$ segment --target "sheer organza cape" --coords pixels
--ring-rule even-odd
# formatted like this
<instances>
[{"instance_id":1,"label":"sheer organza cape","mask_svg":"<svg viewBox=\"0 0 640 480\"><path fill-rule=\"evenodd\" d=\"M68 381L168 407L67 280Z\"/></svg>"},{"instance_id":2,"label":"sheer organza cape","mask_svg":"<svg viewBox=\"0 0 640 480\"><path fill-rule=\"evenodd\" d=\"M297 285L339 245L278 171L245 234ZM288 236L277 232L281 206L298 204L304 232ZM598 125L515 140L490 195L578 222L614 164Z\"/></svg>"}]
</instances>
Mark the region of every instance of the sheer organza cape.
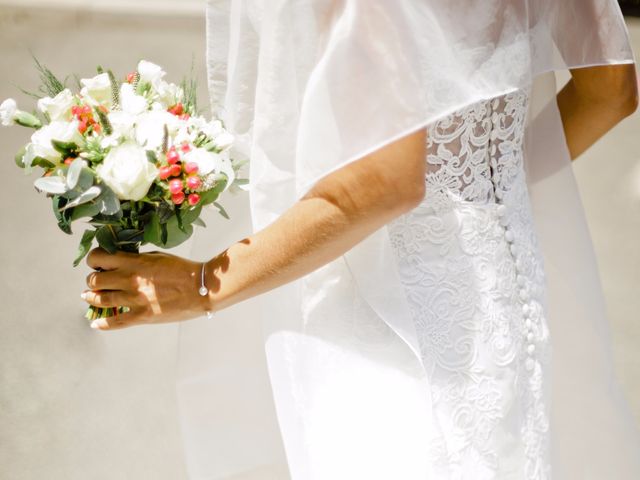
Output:
<instances>
[{"instance_id":1,"label":"sheer organza cape","mask_svg":"<svg viewBox=\"0 0 640 480\"><path fill-rule=\"evenodd\" d=\"M250 159L250 195L239 200L232 213L250 212L253 231L266 227L308 191L320 178L359 158L466 105L532 85L524 155L528 184L547 275L547 311L553 347L552 468L555 479L640 479L640 446L632 417L615 381L608 324L598 271L555 100L555 72L587 66L634 62L627 31L617 3L612 0L401 0L389 1L353 0L210 0L207 14L209 85L213 107L238 138L235 154ZM217 320L181 324L177 390L190 479L222 479L252 471L260 478L284 478L275 465L287 463L292 479L431 478L423 457L430 437L429 384L420 363L415 331L398 277L385 226L336 261L347 266L341 278L328 278L323 270L217 315ZM364 358L354 346L318 337L306 329L306 314L322 301L324 315L359 314L366 309L391 328L402 341L387 357ZM251 230L236 216L234 223L207 230L195 239L194 256L206 259ZM335 405L331 418L310 422L314 411L305 411L299 398L312 392ZM345 294L338 299L322 299L328 281L339 282ZM289 371L304 364L305 380L292 385ZM368 422L352 421L353 408L360 408ZM338 374L345 379L343 389L326 377Z\"/></svg>"}]
</instances>

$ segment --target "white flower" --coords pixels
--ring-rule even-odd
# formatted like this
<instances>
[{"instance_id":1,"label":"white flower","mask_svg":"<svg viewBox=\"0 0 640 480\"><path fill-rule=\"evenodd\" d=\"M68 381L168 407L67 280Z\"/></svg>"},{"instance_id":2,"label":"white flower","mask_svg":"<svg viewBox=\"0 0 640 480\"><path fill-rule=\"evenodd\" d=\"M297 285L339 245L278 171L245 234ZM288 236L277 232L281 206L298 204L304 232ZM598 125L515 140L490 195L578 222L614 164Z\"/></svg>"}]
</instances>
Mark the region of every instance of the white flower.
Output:
<instances>
[{"instance_id":1,"label":"white flower","mask_svg":"<svg viewBox=\"0 0 640 480\"><path fill-rule=\"evenodd\" d=\"M157 96L157 100L162 107L165 110L173 106L182 101L184 94L183 89L177 85L168 83L161 80L156 87Z\"/></svg>"},{"instance_id":2,"label":"white flower","mask_svg":"<svg viewBox=\"0 0 640 480\"><path fill-rule=\"evenodd\" d=\"M119 145L124 140L135 140L135 122L136 118L134 115L118 110L114 110L108 113L108 118L113 130L111 135L105 136L101 141L101 147L105 149Z\"/></svg>"},{"instance_id":3,"label":"white flower","mask_svg":"<svg viewBox=\"0 0 640 480\"><path fill-rule=\"evenodd\" d=\"M87 99L91 105L106 105L109 109L112 105L112 97L111 82L107 73L103 73L90 79L82 79L80 83L84 86L81 90L81 95Z\"/></svg>"},{"instance_id":4,"label":"white flower","mask_svg":"<svg viewBox=\"0 0 640 480\"><path fill-rule=\"evenodd\" d=\"M234 136L225 130L218 135L214 138L214 142L219 149L223 151L229 148L234 142Z\"/></svg>"},{"instance_id":5,"label":"white flower","mask_svg":"<svg viewBox=\"0 0 640 480\"><path fill-rule=\"evenodd\" d=\"M74 97L72 93L69 89L65 89L53 98L47 97L40 99L37 104L40 111L49 117L50 121L67 120L67 121L71 119L71 108L74 104Z\"/></svg>"},{"instance_id":6,"label":"white flower","mask_svg":"<svg viewBox=\"0 0 640 480\"><path fill-rule=\"evenodd\" d=\"M179 119L165 110L154 110L139 115L136 120L136 139L138 143L148 149L153 150L160 148L162 146L164 138L164 127L167 125L170 135L175 134L179 126Z\"/></svg>"},{"instance_id":7,"label":"white flower","mask_svg":"<svg viewBox=\"0 0 640 480\"><path fill-rule=\"evenodd\" d=\"M17 112L17 102L13 99L6 99L0 106L0 122L4 126L10 126L14 124L14 118Z\"/></svg>"},{"instance_id":8,"label":"white flower","mask_svg":"<svg viewBox=\"0 0 640 480\"><path fill-rule=\"evenodd\" d=\"M36 131L31 138L31 143L27 145L25 154L23 158L23 162L25 166L29 167L37 156L57 164L62 160L61 155L52 145L52 140L68 143L74 143L81 146L83 142L83 138L78 130L79 122L75 120L71 122L56 121Z\"/></svg>"},{"instance_id":9,"label":"white flower","mask_svg":"<svg viewBox=\"0 0 640 480\"><path fill-rule=\"evenodd\" d=\"M145 197L157 176L158 171L155 165L148 161L146 151L135 143L129 142L111 150L102 163L96 169L98 177L108 186L112 189L119 199L138 201Z\"/></svg>"},{"instance_id":10,"label":"white flower","mask_svg":"<svg viewBox=\"0 0 640 480\"><path fill-rule=\"evenodd\" d=\"M158 87L159 83L166 74L161 67L150 62L143 60L138 63L137 71L140 75L140 83L150 83L154 88Z\"/></svg>"},{"instance_id":11,"label":"white flower","mask_svg":"<svg viewBox=\"0 0 640 480\"><path fill-rule=\"evenodd\" d=\"M148 110L148 103L145 97L136 94L131 84L125 83L121 85L120 96L120 106L123 111L132 115L138 115Z\"/></svg>"},{"instance_id":12,"label":"white flower","mask_svg":"<svg viewBox=\"0 0 640 480\"><path fill-rule=\"evenodd\" d=\"M227 185L231 185L235 179L235 172L232 167L231 161L227 152L219 154L207 151L206 149L200 148L196 148L187 153L184 157L184 162L188 163L192 162L198 164L198 173L203 176L212 173L224 173L229 179Z\"/></svg>"}]
</instances>

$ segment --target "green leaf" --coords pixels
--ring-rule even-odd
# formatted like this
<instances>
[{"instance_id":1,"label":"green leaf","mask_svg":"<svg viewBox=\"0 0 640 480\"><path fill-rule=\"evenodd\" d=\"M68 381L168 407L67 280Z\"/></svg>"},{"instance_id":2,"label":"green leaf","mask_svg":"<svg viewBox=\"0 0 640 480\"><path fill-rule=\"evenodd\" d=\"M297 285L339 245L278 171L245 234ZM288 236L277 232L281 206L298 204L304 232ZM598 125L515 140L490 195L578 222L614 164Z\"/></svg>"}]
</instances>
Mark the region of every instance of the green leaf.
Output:
<instances>
[{"instance_id":1,"label":"green leaf","mask_svg":"<svg viewBox=\"0 0 640 480\"><path fill-rule=\"evenodd\" d=\"M143 241L143 236L144 232L136 229L124 229L117 232L117 241L116 243L118 247L122 247L126 245L137 244Z\"/></svg>"},{"instance_id":2,"label":"green leaf","mask_svg":"<svg viewBox=\"0 0 640 480\"><path fill-rule=\"evenodd\" d=\"M19 125L24 127L36 129L36 130L42 128L42 122L36 116L26 112L18 111L14 117L14 121Z\"/></svg>"},{"instance_id":3,"label":"green leaf","mask_svg":"<svg viewBox=\"0 0 640 480\"><path fill-rule=\"evenodd\" d=\"M146 153L148 161L153 164L157 164L158 162L157 156L155 152L151 150L147 150Z\"/></svg>"},{"instance_id":4,"label":"green leaf","mask_svg":"<svg viewBox=\"0 0 640 480\"><path fill-rule=\"evenodd\" d=\"M52 197L52 201L53 211L57 221L59 228L64 232L68 234L72 234L71 225L71 217L69 211L60 211L68 201L64 198L57 195Z\"/></svg>"},{"instance_id":5,"label":"green leaf","mask_svg":"<svg viewBox=\"0 0 640 480\"><path fill-rule=\"evenodd\" d=\"M159 218L156 212L152 212L149 218L149 220L145 225L144 230L144 234L143 238L144 242L149 243L162 247L163 245L162 239L161 228Z\"/></svg>"},{"instance_id":6,"label":"green leaf","mask_svg":"<svg viewBox=\"0 0 640 480\"><path fill-rule=\"evenodd\" d=\"M206 223L200 218L196 218L193 222L192 224L195 225L206 228Z\"/></svg>"},{"instance_id":7,"label":"green leaf","mask_svg":"<svg viewBox=\"0 0 640 480\"><path fill-rule=\"evenodd\" d=\"M56 176L40 177L34 182L34 186L40 191L52 194L63 194L68 190L64 178Z\"/></svg>"},{"instance_id":8,"label":"green leaf","mask_svg":"<svg viewBox=\"0 0 640 480\"><path fill-rule=\"evenodd\" d=\"M15 156L14 161L15 159L15 164L20 168L25 168L24 161L23 163L23 158L26 152L26 146L25 146L20 149L20 150Z\"/></svg>"},{"instance_id":9,"label":"green leaf","mask_svg":"<svg viewBox=\"0 0 640 480\"><path fill-rule=\"evenodd\" d=\"M89 252L91 248L94 239L96 235L96 230L86 230L83 235L79 245L78 252L76 258L73 263L74 268L75 266L76 268Z\"/></svg>"},{"instance_id":10,"label":"green leaf","mask_svg":"<svg viewBox=\"0 0 640 480\"><path fill-rule=\"evenodd\" d=\"M67 172L67 176L66 181L68 189L73 190L76 186L78 182L83 166L83 160L80 158L76 158L71 164Z\"/></svg>"},{"instance_id":11,"label":"green leaf","mask_svg":"<svg viewBox=\"0 0 640 480\"><path fill-rule=\"evenodd\" d=\"M92 217L97 216L100 212L100 206L94 202L90 202L78 206L73 209L71 216L71 222L75 221L81 218Z\"/></svg>"},{"instance_id":12,"label":"green leaf","mask_svg":"<svg viewBox=\"0 0 640 480\"><path fill-rule=\"evenodd\" d=\"M193 233L193 229L192 225L184 225L184 231L178 227L177 217L173 217L166 223L167 237L165 241L164 239L163 246L165 248L173 248L181 244L190 238Z\"/></svg>"},{"instance_id":13,"label":"green leaf","mask_svg":"<svg viewBox=\"0 0 640 480\"><path fill-rule=\"evenodd\" d=\"M47 170L51 169L55 167L55 164L41 157L37 157L33 159L31 166L37 166L43 168ZM24 169L24 164L23 167Z\"/></svg>"},{"instance_id":14,"label":"green leaf","mask_svg":"<svg viewBox=\"0 0 640 480\"><path fill-rule=\"evenodd\" d=\"M182 220L183 224L192 224L200 216L202 209L202 205L200 204L194 207L191 207L182 212Z\"/></svg>"},{"instance_id":15,"label":"green leaf","mask_svg":"<svg viewBox=\"0 0 640 480\"><path fill-rule=\"evenodd\" d=\"M71 155L76 153L79 147L75 143L71 142L63 142L56 140L51 140L51 143L54 149L61 154L65 158Z\"/></svg>"},{"instance_id":16,"label":"green leaf","mask_svg":"<svg viewBox=\"0 0 640 480\"><path fill-rule=\"evenodd\" d=\"M216 202L213 202L213 204L219 211L219 212L224 218L229 219L230 219L229 215L223 207L223 206Z\"/></svg>"},{"instance_id":17,"label":"green leaf","mask_svg":"<svg viewBox=\"0 0 640 480\"><path fill-rule=\"evenodd\" d=\"M100 213L104 215L114 215L120 212L120 202L113 191L105 185L101 185L102 193L98 198L97 201L100 206Z\"/></svg>"},{"instance_id":18,"label":"green leaf","mask_svg":"<svg viewBox=\"0 0 640 480\"><path fill-rule=\"evenodd\" d=\"M105 250L109 253L113 254L117 251L115 233L114 228L108 225L106 225L99 228L96 232L95 236L99 246Z\"/></svg>"},{"instance_id":19,"label":"green leaf","mask_svg":"<svg viewBox=\"0 0 640 480\"><path fill-rule=\"evenodd\" d=\"M177 223L178 228L184 233L186 233L186 232L182 218L182 215L180 207L176 205L175 210L175 216Z\"/></svg>"},{"instance_id":20,"label":"green leaf","mask_svg":"<svg viewBox=\"0 0 640 480\"><path fill-rule=\"evenodd\" d=\"M76 207L80 205L91 201L95 199L101 195L101 188L97 186L93 186L65 205L61 210L65 210L71 208Z\"/></svg>"}]
</instances>

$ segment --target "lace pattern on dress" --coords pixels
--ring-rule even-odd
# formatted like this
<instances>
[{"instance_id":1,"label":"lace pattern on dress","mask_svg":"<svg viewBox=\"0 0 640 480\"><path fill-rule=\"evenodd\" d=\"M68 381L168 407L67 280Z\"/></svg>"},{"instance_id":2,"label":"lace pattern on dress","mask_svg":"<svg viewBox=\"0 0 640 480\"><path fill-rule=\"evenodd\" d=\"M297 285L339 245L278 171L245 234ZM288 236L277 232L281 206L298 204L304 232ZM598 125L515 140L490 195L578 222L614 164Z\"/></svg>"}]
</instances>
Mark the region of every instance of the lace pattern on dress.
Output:
<instances>
[{"instance_id":1,"label":"lace pattern on dress","mask_svg":"<svg viewBox=\"0 0 640 480\"><path fill-rule=\"evenodd\" d=\"M426 197L420 206L389 224L389 231L418 335L424 363L432 386L432 400L438 431L429 454L439 479L511 479L546 480L550 478L548 409L546 387L550 357L548 331L544 317L544 270L535 232L524 172L523 149L525 122L528 109L528 90L519 90L497 98L479 102L434 123L428 127Z\"/></svg>"}]
</instances>

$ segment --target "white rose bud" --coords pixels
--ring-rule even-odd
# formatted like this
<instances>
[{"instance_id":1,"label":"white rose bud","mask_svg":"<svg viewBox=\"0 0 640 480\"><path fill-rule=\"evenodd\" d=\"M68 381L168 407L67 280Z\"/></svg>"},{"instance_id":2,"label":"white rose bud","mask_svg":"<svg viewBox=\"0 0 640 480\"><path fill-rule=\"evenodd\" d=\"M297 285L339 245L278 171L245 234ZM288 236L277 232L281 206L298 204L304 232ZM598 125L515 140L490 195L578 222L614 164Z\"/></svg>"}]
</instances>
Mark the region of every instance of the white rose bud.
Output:
<instances>
[{"instance_id":1,"label":"white rose bud","mask_svg":"<svg viewBox=\"0 0 640 480\"><path fill-rule=\"evenodd\" d=\"M67 121L72 118L71 109L74 104L74 97L72 93L69 89L65 89L54 98L48 97L43 98L38 101L38 109L49 117L50 121L66 120Z\"/></svg>"},{"instance_id":2,"label":"white rose bud","mask_svg":"<svg viewBox=\"0 0 640 480\"><path fill-rule=\"evenodd\" d=\"M55 140L66 143L74 143L81 146L84 140L78 130L79 122L75 120L71 122L57 121L45 126L33 134L31 138L31 143L27 145L26 152L23 158L23 162L26 167L30 167L33 161L37 156L57 164L62 160L61 155L52 145L52 141Z\"/></svg>"},{"instance_id":3,"label":"white rose bud","mask_svg":"<svg viewBox=\"0 0 640 480\"><path fill-rule=\"evenodd\" d=\"M18 110L16 101L13 99L6 99L0 106L0 121L3 126L10 126L15 124L15 116Z\"/></svg>"},{"instance_id":4,"label":"white rose bud","mask_svg":"<svg viewBox=\"0 0 640 480\"><path fill-rule=\"evenodd\" d=\"M111 150L102 163L96 169L98 177L108 186L112 189L119 199L138 201L146 196L158 173L157 167L148 161L146 151L135 143L129 142Z\"/></svg>"},{"instance_id":5,"label":"white rose bud","mask_svg":"<svg viewBox=\"0 0 640 480\"><path fill-rule=\"evenodd\" d=\"M140 75L140 83L149 83L155 88L159 87L160 82L166 73L162 69L161 67L148 61L143 60L138 63L137 71Z\"/></svg>"},{"instance_id":6,"label":"white rose bud","mask_svg":"<svg viewBox=\"0 0 640 480\"><path fill-rule=\"evenodd\" d=\"M132 115L138 115L148 110L148 103L145 97L136 94L131 84L125 83L121 85L120 94L120 104L122 111Z\"/></svg>"},{"instance_id":7,"label":"white rose bud","mask_svg":"<svg viewBox=\"0 0 640 480\"><path fill-rule=\"evenodd\" d=\"M103 73L90 79L82 79L81 83L83 87L81 90L81 95L87 99L91 105L104 105L111 109L112 103L112 97L111 82L107 73Z\"/></svg>"},{"instance_id":8,"label":"white rose bud","mask_svg":"<svg viewBox=\"0 0 640 480\"><path fill-rule=\"evenodd\" d=\"M184 96L184 92L182 88L174 84L170 84L161 80L156 87L158 99L158 103L160 104L161 108L165 109L172 107L182 100Z\"/></svg>"}]
</instances>

